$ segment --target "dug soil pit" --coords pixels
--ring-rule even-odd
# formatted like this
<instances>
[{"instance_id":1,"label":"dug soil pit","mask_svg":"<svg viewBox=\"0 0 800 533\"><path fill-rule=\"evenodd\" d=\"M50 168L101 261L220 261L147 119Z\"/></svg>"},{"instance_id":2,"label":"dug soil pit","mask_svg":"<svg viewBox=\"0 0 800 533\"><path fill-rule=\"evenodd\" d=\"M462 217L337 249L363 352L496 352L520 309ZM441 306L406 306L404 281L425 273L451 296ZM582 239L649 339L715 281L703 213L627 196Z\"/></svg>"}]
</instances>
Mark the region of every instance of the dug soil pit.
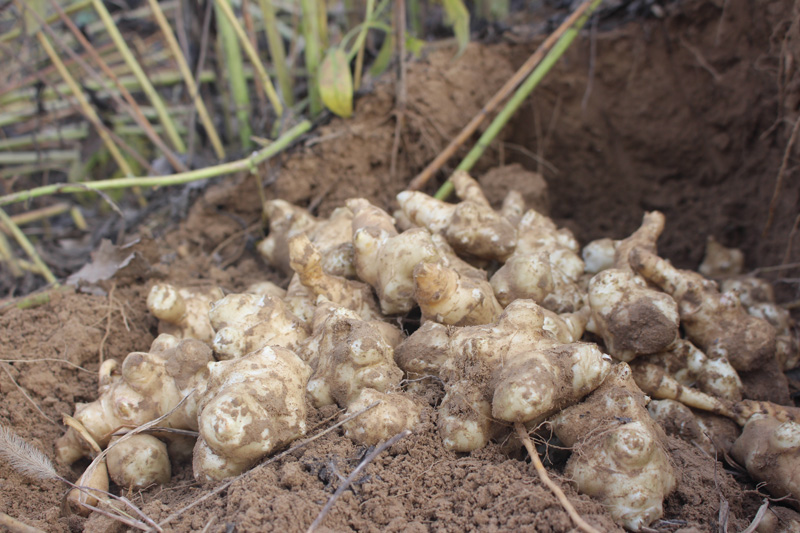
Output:
<instances>
[{"instance_id":1,"label":"dug soil pit","mask_svg":"<svg viewBox=\"0 0 800 533\"><path fill-rule=\"evenodd\" d=\"M719 2L698 0L669 3L663 18L604 21L573 46L474 171L492 201L498 204L510 187L522 191L531 206L546 206L557 223L572 229L583 244L600 237L622 238L638 227L644 211L659 209L668 220L658 251L681 268L698 268L707 235L745 252L747 269L800 261L800 248L789 246L800 198L796 151L785 151L799 111L800 12L793 1ZM54 460L53 442L63 433L60 416L97 397L97 369L104 358L121 360L131 351L146 351L157 332L157 323L144 306L150 286L163 280L182 285L214 284L234 293L260 280L287 283L254 249L263 236L260 193L252 176L239 176L210 185L180 221L148 220L138 231L138 242L124 254L137 253L137 267L126 269L86 290L53 292L49 303L31 309L5 308L0 318L2 354L0 421ZM268 198L283 198L325 217L350 197L364 197L390 211L396 208L395 195L446 145L535 48L538 42L473 44L455 61L452 49L432 50L408 66L408 101L396 159L393 165L395 124L393 84L380 81L357 102L355 119L319 126L299 150L264 167L260 176ZM441 390L431 390L421 399L426 405L416 431L377 457L329 512L322 529L333 531L571 531L571 519L519 450L510 454L504 441L465 455L444 449L435 425ZM368 450L351 442L340 429L243 478L169 522L167 531L304 531ZM666 499L664 517L650 526L659 531L719 531L721 515L730 531L744 530L764 499L750 479L681 440L669 436L668 453L678 475L677 489ZM87 519L62 512L63 485L52 481L30 481L2 462L0 466L0 511L46 531L116 531L126 526L96 514ZM213 491L215 485L194 482L190 461L174 465L170 484L126 495L155 523ZM564 459L553 449L550 472L584 519L601 531L619 530L600 503L580 493L563 477ZM798 299L796 270L765 270L784 301ZM339 411L329 407L309 411L309 435L330 424ZM57 467L59 475L75 481L87 462ZM549 189L544 193L534 171L545 177Z\"/></svg>"}]
</instances>

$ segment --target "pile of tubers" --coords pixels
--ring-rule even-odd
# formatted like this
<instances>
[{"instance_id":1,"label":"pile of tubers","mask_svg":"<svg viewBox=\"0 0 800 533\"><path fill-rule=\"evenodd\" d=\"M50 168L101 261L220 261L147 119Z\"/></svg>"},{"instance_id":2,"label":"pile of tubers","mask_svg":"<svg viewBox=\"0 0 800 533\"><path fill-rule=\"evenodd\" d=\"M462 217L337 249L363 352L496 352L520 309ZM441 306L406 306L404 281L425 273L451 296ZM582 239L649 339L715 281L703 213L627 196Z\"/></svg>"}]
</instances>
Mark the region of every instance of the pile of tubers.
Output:
<instances>
[{"instance_id":1,"label":"pile of tubers","mask_svg":"<svg viewBox=\"0 0 800 533\"><path fill-rule=\"evenodd\" d=\"M418 392L443 387L437 418L444 447L462 453L479 449L494 439L515 445L509 429L517 422L537 431L548 420L554 439L573 450L564 474L584 493L600 500L617 523L636 532L663 516L663 501L679 482L666 449L666 431L692 442L711 456L732 457L775 496L800 498L800 484L793 474L800 466L800 411L790 406L785 371L798 365L800 353L792 319L775 301L769 284L741 274L741 254L710 241L700 273L676 269L658 254L656 244L666 222L660 212L645 213L641 227L626 239L599 239L581 249L572 233L526 205L520 194L511 191L499 210L494 210L476 181L463 171L451 178L461 202L448 204L420 192L400 192L395 217L364 199L350 199L326 220L279 199L265 203L271 231L258 250L275 270L290 276L287 289L264 281L239 294L224 294L220 287L178 287L163 283L154 285L146 304L161 322L159 335L147 352L133 352L120 364L107 360L100 368L98 400L77 406L68 430L56 445L58 459L68 464L110 446L106 469L115 483L129 489L168 481L171 462L193 457L194 476L201 481L233 477L306 433L307 408L335 405L351 414L377 402L377 406L345 424L345 434L359 444L374 445L416 424L427 403ZM168 414L157 433L137 435L117 449L113 435ZM397 325L418 307L422 323L409 335Z\"/></svg>"}]
</instances>

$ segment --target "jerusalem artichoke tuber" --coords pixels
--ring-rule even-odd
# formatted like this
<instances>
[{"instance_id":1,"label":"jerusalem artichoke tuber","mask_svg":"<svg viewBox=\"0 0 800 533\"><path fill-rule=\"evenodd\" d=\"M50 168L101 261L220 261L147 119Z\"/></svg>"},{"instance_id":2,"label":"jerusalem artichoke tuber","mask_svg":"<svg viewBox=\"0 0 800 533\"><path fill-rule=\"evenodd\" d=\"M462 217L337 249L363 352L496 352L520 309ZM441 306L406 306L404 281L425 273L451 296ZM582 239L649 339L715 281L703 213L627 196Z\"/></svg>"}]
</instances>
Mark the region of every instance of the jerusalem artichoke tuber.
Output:
<instances>
[{"instance_id":1,"label":"jerusalem artichoke tuber","mask_svg":"<svg viewBox=\"0 0 800 533\"><path fill-rule=\"evenodd\" d=\"M150 290L147 300L147 306L150 312L160 320L159 327L159 333L164 333L179 338L191 338L210 343L214 336L214 331L208 319L208 312L213 302L223 297L222 291L217 287L200 288L194 287L178 288L172 285L164 283L154 285Z\"/></svg>"},{"instance_id":2,"label":"jerusalem artichoke tuber","mask_svg":"<svg viewBox=\"0 0 800 533\"><path fill-rule=\"evenodd\" d=\"M273 450L302 436L306 430L305 388L312 370L295 353L285 348L268 346L239 358L209 364L208 386L199 403L197 421L200 433L195 447L193 463L195 478L199 480L218 480L239 474Z\"/></svg>"},{"instance_id":3,"label":"jerusalem artichoke tuber","mask_svg":"<svg viewBox=\"0 0 800 533\"><path fill-rule=\"evenodd\" d=\"M764 320L749 315L744 311L737 296L727 293L720 294L715 283L694 272L676 269L665 260L650 251L640 248L634 248L630 255L631 266L646 279L660 287L677 301L682 325L689 339L693 342L711 358L726 357L738 371L752 370L775 359L775 329Z\"/></svg>"},{"instance_id":4,"label":"jerusalem artichoke tuber","mask_svg":"<svg viewBox=\"0 0 800 533\"><path fill-rule=\"evenodd\" d=\"M585 401L564 410L554 418L554 431L562 442L574 450L567 463L565 474L576 483L579 491L600 500L616 522L633 531L638 531L663 516L663 500L676 486L676 477L664 446L664 434L650 417L646 409L647 398L632 381L630 369L624 362L615 366L602 385L589 395Z\"/></svg>"}]
</instances>

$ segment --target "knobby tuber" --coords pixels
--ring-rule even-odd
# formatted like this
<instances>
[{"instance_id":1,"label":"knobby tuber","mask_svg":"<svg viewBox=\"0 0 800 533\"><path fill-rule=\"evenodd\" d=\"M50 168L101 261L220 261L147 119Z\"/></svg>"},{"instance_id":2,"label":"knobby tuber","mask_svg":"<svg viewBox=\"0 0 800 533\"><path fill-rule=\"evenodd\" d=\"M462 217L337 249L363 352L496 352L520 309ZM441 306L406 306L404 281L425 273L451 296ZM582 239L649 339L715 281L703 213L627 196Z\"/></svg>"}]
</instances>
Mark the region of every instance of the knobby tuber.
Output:
<instances>
[{"instance_id":1,"label":"knobby tuber","mask_svg":"<svg viewBox=\"0 0 800 533\"><path fill-rule=\"evenodd\" d=\"M351 280L325 272L323 268L321 254L304 233L290 238L289 245L290 263L300 282L316 296L322 296L334 303L355 311L366 320L382 319L383 317L370 287L363 282Z\"/></svg>"},{"instance_id":2,"label":"knobby tuber","mask_svg":"<svg viewBox=\"0 0 800 533\"><path fill-rule=\"evenodd\" d=\"M208 318L208 312L212 304L223 297L222 291L217 287L208 287L204 288L190 287L179 288L169 284L155 284L150 290L147 300L147 306L149 311L160 320L159 327L159 333L168 334L180 339L185 338L191 338L210 343L214 336L214 330Z\"/></svg>"},{"instance_id":3,"label":"knobby tuber","mask_svg":"<svg viewBox=\"0 0 800 533\"><path fill-rule=\"evenodd\" d=\"M439 262L441 258L429 232L423 228L415 228L399 233L395 230L392 217L382 210L374 206L364 199L350 199L347 204L354 214L352 227L355 252L355 265L359 279L375 288L383 314L396 314L409 312L415 305L413 272L417 264Z\"/></svg>"},{"instance_id":4,"label":"knobby tuber","mask_svg":"<svg viewBox=\"0 0 800 533\"><path fill-rule=\"evenodd\" d=\"M230 294L214 303L209 312L209 319L216 332L212 345L219 359L230 359L237 358L268 345L281 346L295 351L308 335L308 330L304 322L291 313L280 298L247 294Z\"/></svg>"},{"instance_id":5,"label":"knobby tuber","mask_svg":"<svg viewBox=\"0 0 800 533\"><path fill-rule=\"evenodd\" d=\"M475 189L470 186L460 186L461 192L469 191L468 195L479 199L477 202L466 198L457 204L445 203L420 192L403 191L396 197L402 209L412 223L444 236L452 247L459 253L483 259L505 260L512 254L517 244L516 230L506 218L493 210L479 191L479 196L473 195ZM456 179L473 179L463 174L456 174Z\"/></svg>"},{"instance_id":6,"label":"knobby tuber","mask_svg":"<svg viewBox=\"0 0 800 533\"><path fill-rule=\"evenodd\" d=\"M352 244L350 238L350 226L353 216L347 207L336 209L327 220L319 220L303 208L290 204L283 200L277 199L265 202L264 211L269 221L269 235L259 243L258 250L270 264L286 275L292 274L292 270L290 262L289 241L294 236L305 233L321 253L321 263L326 272L333 275L345 277L354 277Z\"/></svg>"},{"instance_id":7,"label":"knobby tuber","mask_svg":"<svg viewBox=\"0 0 800 533\"><path fill-rule=\"evenodd\" d=\"M218 480L238 475L276 448L284 445L304 435L306 430L306 409L305 396L306 384L311 373L310 367L293 352L285 348L268 346L237 359L210 363L207 387L199 402L197 420L199 435L195 448L193 461L194 477L199 480Z\"/></svg>"},{"instance_id":8,"label":"knobby tuber","mask_svg":"<svg viewBox=\"0 0 800 533\"><path fill-rule=\"evenodd\" d=\"M77 403L74 417L84 426L90 436L100 447L105 447L116 430L124 426L137 427L172 411L188 393L204 384L207 373L207 364L213 360L211 350L206 344L194 339L180 340L164 333L154 340L149 352L133 352L125 358L118 373L116 360L107 360L101 366L99 372L99 398L92 403ZM56 441L56 453L59 461L68 465L92 453L85 441L71 426L64 435ZM197 430L197 395L193 394L161 424L168 427Z\"/></svg>"},{"instance_id":9,"label":"knobby tuber","mask_svg":"<svg viewBox=\"0 0 800 533\"><path fill-rule=\"evenodd\" d=\"M637 246L655 251L656 242L664 227L664 215L658 212L645 213L640 229L615 245L614 268L602 270L590 280L588 301L592 312L592 319L588 326L589 330L601 336L610 354L619 360L629 362L639 355L657 353L663 351L678 338L679 317L676 303L670 296L647 286L646 282L634 272L629 264L629 257L632 249Z\"/></svg>"},{"instance_id":10,"label":"knobby tuber","mask_svg":"<svg viewBox=\"0 0 800 533\"><path fill-rule=\"evenodd\" d=\"M441 263L419 263L414 267L413 274L415 288L414 298L419 305L424 317L444 324L461 326L483 324L494 322L503 310L495 297L491 287L487 281L461 275L458 271Z\"/></svg>"},{"instance_id":11,"label":"knobby tuber","mask_svg":"<svg viewBox=\"0 0 800 533\"><path fill-rule=\"evenodd\" d=\"M654 253L642 248L634 248L630 256L632 267L649 281L659 286L677 301L682 325L689 339L693 342L711 358L726 357L737 371L753 370L775 359L775 329L766 321L749 315L745 312L736 296L729 293L720 293L715 283L694 272L677 269Z\"/></svg>"},{"instance_id":12,"label":"knobby tuber","mask_svg":"<svg viewBox=\"0 0 800 533\"><path fill-rule=\"evenodd\" d=\"M445 384L446 394L440 408L439 425L446 447L459 451L470 451L483 446L493 435L492 419L508 422L536 423L585 396L600 384L610 369L610 359L593 344L576 342L566 344L559 341L559 334L545 329L546 311L531 300L517 300L508 306L495 324L460 328L452 333L449 340L449 354L440 371Z\"/></svg>"},{"instance_id":13,"label":"knobby tuber","mask_svg":"<svg viewBox=\"0 0 800 533\"><path fill-rule=\"evenodd\" d=\"M800 493L800 424L792 421L781 422L775 418L755 413L744 426L742 434L732 447L731 454L739 463L744 465L751 476L758 481L765 483L765 488L774 496L778 498L789 496L795 506Z\"/></svg>"},{"instance_id":14,"label":"knobby tuber","mask_svg":"<svg viewBox=\"0 0 800 533\"><path fill-rule=\"evenodd\" d=\"M648 399L633 382L629 367L624 363L616 364L603 384L581 403L565 409L554 418L554 431L561 441L573 450L565 470L566 476L576 483L579 491L600 500L616 522L633 531L646 527L663 515L663 500L676 486L677 480L664 446L664 434L647 412L646 406Z\"/></svg>"},{"instance_id":15,"label":"knobby tuber","mask_svg":"<svg viewBox=\"0 0 800 533\"><path fill-rule=\"evenodd\" d=\"M108 472L111 478L117 485L134 490L142 489L154 484L167 484L171 477L171 466L167 446L157 438L151 435L141 433L132 436L117 444L118 436L111 439L106 457Z\"/></svg>"}]
</instances>

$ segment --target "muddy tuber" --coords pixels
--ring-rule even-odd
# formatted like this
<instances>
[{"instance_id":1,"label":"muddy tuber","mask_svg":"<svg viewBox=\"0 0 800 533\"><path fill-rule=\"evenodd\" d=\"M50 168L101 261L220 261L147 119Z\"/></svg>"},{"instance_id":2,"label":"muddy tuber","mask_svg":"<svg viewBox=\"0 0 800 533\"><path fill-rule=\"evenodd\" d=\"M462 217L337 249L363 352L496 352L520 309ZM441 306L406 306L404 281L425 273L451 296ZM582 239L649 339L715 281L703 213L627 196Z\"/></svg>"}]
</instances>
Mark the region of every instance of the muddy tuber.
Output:
<instances>
[{"instance_id":1,"label":"muddy tuber","mask_svg":"<svg viewBox=\"0 0 800 533\"><path fill-rule=\"evenodd\" d=\"M199 436L195 448L193 461L194 475L197 480L218 480L237 475L249 468L262 457L305 434L306 428L305 389L311 370L295 353L285 348L268 346L237 359L210 363L207 390L202 394L198 407L197 424L199 428Z\"/></svg>"},{"instance_id":2,"label":"muddy tuber","mask_svg":"<svg viewBox=\"0 0 800 533\"><path fill-rule=\"evenodd\" d=\"M688 338L711 358L726 357L737 371L753 370L775 359L776 337L775 329L766 321L749 315L745 312L736 296L730 293L720 293L715 283L694 272L674 268L670 263L648 250L634 247L630 255L631 266L640 274L669 294L677 301L682 326Z\"/></svg>"},{"instance_id":3,"label":"muddy tuber","mask_svg":"<svg viewBox=\"0 0 800 533\"><path fill-rule=\"evenodd\" d=\"M84 426L90 436L100 447L105 447L116 430L125 426L137 427L172 411L184 397L204 383L207 373L206 365L213 360L210 348L202 342L192 339L179 340L169 335L161 335L153 341L150 352L134 352L128 355L117 372L118 363L114 360L107 360L101 366L99 372L99 398L93 402L86 404L76 404L75 418ZM72 427L56 442L56 453L60 462L70 464L91 453L83 438ZM163 422L162 426L192 430L197 429L197 395L193 394Z\"/></svg>"},{"instance_id":4,"label":"muddy tuber","mask_svg":"<svg viewBox=\"0 0 800 533\"><path fill-rule=\"evenodd\" d=\"M209 287L203 288L191 287L179 288L169 284L163 283L154 285L150 290L147 300L147 306L149 311L160 320L159 327L159 333L166 333L178 338L191 338L210 343L214 336L214 330L208 318L208 312L212 304L223 297L222 291L217 287Z\"/></svg>"},{"instance_id":5,"label":"muddy tuber","mask_svg":"<svg viewBox=\"0 0 800 533\"><path fill-rule=\"evenodd\" d=\"M215 303L209 312L209 319L216 332L212 345L219 359L230 359L237 358L268 345L281 346L294 351L308 335L307 325L288 310L282 299L269 296L258 296L250 294L230 294Z\"/></svg>"},{"instance_id":6,"label":"muddy tuber","mask_svg":"<svg viewBox=\"0 0 800 533\"><path fill-rule=\"evenodd\" d=\"M118 443L119 437L115 437L111 440L106 457L108 472L112 480L118 485L128 489L137 490L145 488L154 484L167 484L171 477L171 466L166 444L151 435L140 433L129 437L123 441Z\"/></svg>"},{"instance_id":7,"label":"muddy tuber","mask_svg":"<svg viewBox=\"0 0 800 533\"><path fill-rule=\"evenodd\" d=\"M603 384L582 403L567 408L554 418L554 430L559 439L573 450L564 473L576 483L579 491L600 500L616 522L635 532L648 526L663 515L663 500L676 486L676 476L665 449L663 432L650 417L646 408L648 399L633 382L629 366L623 363L615 366Z\"/></svg>"}]
</instances>

